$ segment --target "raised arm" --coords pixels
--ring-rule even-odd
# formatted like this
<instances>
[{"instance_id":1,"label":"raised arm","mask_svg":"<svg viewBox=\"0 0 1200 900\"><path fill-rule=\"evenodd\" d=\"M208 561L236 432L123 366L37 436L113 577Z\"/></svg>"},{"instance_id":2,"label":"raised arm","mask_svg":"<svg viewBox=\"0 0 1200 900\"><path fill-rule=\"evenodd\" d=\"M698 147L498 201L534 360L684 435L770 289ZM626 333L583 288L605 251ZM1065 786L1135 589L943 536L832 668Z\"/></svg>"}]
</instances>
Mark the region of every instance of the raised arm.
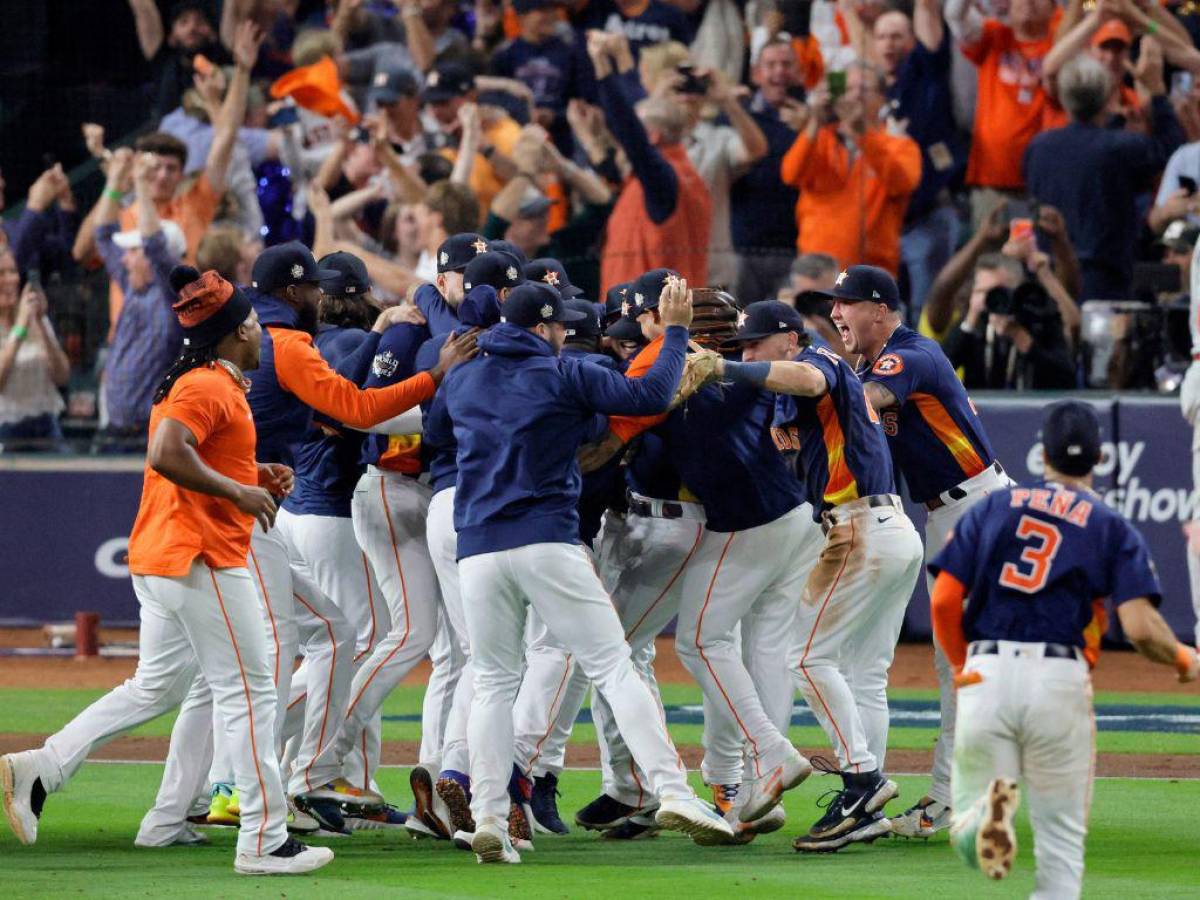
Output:
<instances>
[{"instance_id":1,"label":"raised arm","mask_svg":"<svg viewBox=\"0 0 1200 900\"><path fill-rule=\"evenodd\" d=\"M740 101L738 90L729 84L725 75L720 69L709 70L710 84L708 99L718 106L736 132L739 140L732 162L735 167L748 167L765 157L770 149L764 133Z\"/></svg>"},{"instance_id":2,"label":"raised arm","mask_svg":"<svg viewBox=\"0 0 1200 900\"><path fill-rule=\"evenodd\" d=\"M945 15L946 23L953 35L961 45L973 45L983 36L984 19L983 15L975 4L975 0L947 0L945 7Z\"/></svg>"},{"instance_id":3,"label":"raised arm","mask_svg":"<svg viewBox=\"0 0 1200 900\"><path fill-rule=\"evenodd\" d=\"M1006 232L1005 217L1005 206L1001 204L991 211L978 230L951 258L935 278L925 305L925 314L930 328L937 334L944 333L951 323L954 310L954 302L962 286L972 277L977 259L986 252L1001 245Z\"/></svg>"},{"instance_id":4,"label":"raised arm","mask_svg":"<svg viewBox=\"0 0 1200 900\"><path fill-rule=\"evenodd\" d=\"M940 0L916 0L913 9L913 30L918 41L931 53L936 52L941 46L944 38L945 28Z\"/></svg>"},{"instance_id":5,"label":"raised arm","mask_svg":"<svg viewBox=\"0 0 1200 900\"><path fill-rule=\"evenodd\" d=\"M223 194L226 184L226 176L239 129L245 119L246 107L251 71L256 61L264 36L260 29L250 21L238 25L233 50L235 61L235 67L214 131L205 171L210 186L216 195Z\"/></svg>"},{"instance_id":6,"label":"raised arm","mask_svg":"<svg viewBox=\"0 0 1200 900\"><path fill-rule=\"evenodd\" d=\"M134 19L138 42L144 57L148 61L154 58L158 52L163 42L164 32L162 19L154 0L128 0Z\"/></svg>"}]
</instances>

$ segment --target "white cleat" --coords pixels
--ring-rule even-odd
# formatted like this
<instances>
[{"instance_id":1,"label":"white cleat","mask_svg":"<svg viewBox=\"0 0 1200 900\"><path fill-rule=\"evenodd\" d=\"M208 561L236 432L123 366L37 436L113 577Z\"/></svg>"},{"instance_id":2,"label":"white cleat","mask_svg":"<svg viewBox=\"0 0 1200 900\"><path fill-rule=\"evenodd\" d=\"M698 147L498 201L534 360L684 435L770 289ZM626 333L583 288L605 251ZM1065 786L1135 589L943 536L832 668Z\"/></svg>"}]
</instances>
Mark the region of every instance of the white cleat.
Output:
<instances>
[{"instance_id":1,"label":"white cleat","mask_svg":"<svg viewBox=\"0 0 1200 900\"><path fill-rule=\"evenodd\" d=\"M743 822L752 822L762 818L776 805L780 802L783 793L801 784L812 772L812 765L800 752L792 748L788 758L782 763L752 783L746 801L739 811L739 819Z\"/></svg>"},{"instance_id":2,"label":"white cleat","mask_svg":"<svg viewBox=\"0 0 1200 900\"><path fill-rule=\"evenodd\" d=\"M735 834L734 844L747 844L754 840L757 836L774 832L783 828L786 823L786 814L782 804L777 804L765 815L751 822L731 821Z\"/></svg>"},{"instance_id":3,"label":"white cleat","mask_svg":"<svg viewBox=\"0 0 1200 900\"><path fill-rule=\"evenodd\" d=\"M0 756L0 788L5 816L10 828L21 844L30 845L36 843L40 816L46 795L34 758L35 750Z\"/></svg>"},{"instance_id":4,"label":"white cleat","mask_svg":"<svg viewBox=\"0 0 1200 900\"><path fill-rule=\"evenodd\" d=\"M147 849L163 848L173 846L201 846L211 843L207 837L194 829L191 825L185 824L180 830L170 837L163 839L154 839L148 840L139 835L134 842L135 847Z\"/></svg>"},{"instance_id":5,"label":"white cleat","mask_svg":"<svg viewBox=\"0 0 1200 900\"><path fill-rule=\"evenodd\" d=\"M1002 880L1010 871L1017 852L1017 839L1013 821L1020 800L1017 782L1011 779L999 778L992 781L984 798L984 811L976 838L975 849L979 867L991 880Z\"/></svg>"},{"instance_id":6,"label":"white cleat","mask_svg":"<svg viewBox=\"0 0 1200 900\"><path fill-rule=\"evenodd\" d=\"M913 806L900 815L891 818L892 832L896 836L908 838L923 838L927 839L948 828L951 822L951 810L949 806L927 798Z\"/></svg>"},{"instance_id":7,"label":"white cleat","mask_svg":"<svg viewBox=\"0 0 1200 900\"><path fill-rule=\"evenodd\" d=\"M471 848L475 853L479 864L499 863L516 864L521 863L521 858L508 836L507 823L496 819L485 819L477 824L477 829L471 839Z\"/></svg>"},{"instance_id":8,"label":"white cleat","mask_svg":"<svg viewBox=\"0 0 1200 900\"><path fill-rule=\"evenodd\" d=\"M323 847L309 847L289 836L284 844L272 853L258 856L240 853L236 855L234 867L237 873L247 875L296 875L308 873L321 868L333 860L334 854L330 849Z\"/></svg>"},{"instance_id":9,"label":"white cleat","mask_svg":"<svg viewBox=\"0 0 1200 900\"><path fill-rule=\"evenodd\" d=\"M692 838L699 845L709 845L733 842L734 832L730 824L703 801L696 797L686 799L662 800L655 816L655 822L661 829L681 832Z\"/></svg>"},{"instance_id":10,"label":"white cleat","mask_svg":"<svg viewBox=\"0 0 1200 900\"><path fill-rule=\"evenodd\" d=\"M294 835L307 835L314 834L320 830L321 826L317 819L297 807L292 798L289 795L286 799L287 807L287 831Z\"/></svg>"}]
</instances>

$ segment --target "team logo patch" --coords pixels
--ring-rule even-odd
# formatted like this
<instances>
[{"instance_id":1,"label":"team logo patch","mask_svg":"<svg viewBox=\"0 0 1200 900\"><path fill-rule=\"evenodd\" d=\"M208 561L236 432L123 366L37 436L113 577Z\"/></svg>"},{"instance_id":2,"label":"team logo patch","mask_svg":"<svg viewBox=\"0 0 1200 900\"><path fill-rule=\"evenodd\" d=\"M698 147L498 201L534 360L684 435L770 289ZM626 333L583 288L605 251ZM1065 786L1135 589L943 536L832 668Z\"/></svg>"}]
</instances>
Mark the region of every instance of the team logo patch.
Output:
<instances>
[{"instance_id":1,"label":"team logo patch","mask_svg":"<svg viewBox=\"0 0 1200 900\"><path fill-rule=\"evenodd\" d=\"M382 87L386 85L387 81L387 72L381 71L374 76L373 82L376 87Z\"/></svg>"},{"instance_id":2,"label":"team logo patch","mask_svg":"<svg viewBox=\"0 0 1200 900\"><path fill-rule=\"evenodd\" d=\"M481 254L487 251L488 246L485 240L481 238L471 244L477 255Z\"/></svg>"},{"instance_id":3,"label":"team logo patch","mask_svg":"<svg viewBox=\"0 0 1200 900\"><path fill-rule=\"evenodd\" d=\"M298 264L294 264L291 268L291 274L294 279L300 279L304 273L304 269L302 265Z\"/></svg>"},{"instance_id":4,"label":"team logo patch","mask_svg":"<svg viewBox=\"0 0 1200 900\"><path fill-rule=\"evenodd\" d=\"M749 317L745 311L739 311L737 315L737 328L739 329L744 328Z\"/></svg>"},{"instance_id":5,"label":"team logo patch","mask_svg":"<svg viewBox=\"0 0 1200 900\"><path fill-rule=\"evenodd\" d=\"M541 307L540 312L542 318L547 319L551 317L553 313L553 306L550 304L546 304Z\"/></svg>"},{"instance_id":6,"label":"team logo patch","mask_svg":"<svg viewBox=\"0 0 1200 900\"><path fill-rule=\"evenodd\" d=\"M441 265L447 265L449 261L449 253L443 250L440 254L439 260Z\"/></svg>"},{"instance_id":7,"label":"team logo patch","mask_svg":"<svg viewBox=\"0 0 1200 900\"><path fill-rule=\"evenodd\" d=\"M505 273L507 280L514 283L517 281L519 274L516 268L511 266L506 269Z\"/></svg>"},{"instance_id":8,"label":"team logo patch","mask_svg":"<svg viewBox=\"0 0 1200 900\"><path fill-rule=\"evenodd\" d=\"M848 275L847 271L842 271L837 277L835 282L835 286L839 286L843 284Z\"/></svg>"},{"instance_id":9,"label":"team logo patch","mask_svg":"<svg viewBox=\"0 0 1200 900\"><path fill-rule=\"evenodd\" d=\"M543 276L543 281L548 284L557 286L559 283L559 276L557 272L553 270L547 270Z\"/></svg>"},{"instance_id":10,"label":"team logo patch","mask_svg":"<svg viewBox=\"0 0 1200 900\"><path fill-rule=\"evenodd\" d=\"M635 292L634 297L634 301L637 306L642 306L644 303L644 296L639 292Z\"/></svg>"},{"instance_id":11,"label":"team logo patch","mask_svg":"<svg viewBox=\"0 0 1200 900\"><path fill-rule=\"evenodd\" d=\"M630 304L626 301L622 301L621 308L621 315L625 317L629 316L631 309Z\"/></svg>"},{"instance_id":12,"label":"team logo patch","mask_svg":"<svg viewBox=\"0 0 1200 900\"><path fill-rule=\"evenodd\" d=\"M898 354L885 354L878 359L872 368L872 372L879 375L895 375L901 373L904 368L903 360Z\"/></svg>"},{"instance_id":13,"label":"team logo patch","mask_svg":"<svg viewBox=\"0 0 1200 900\"><path fill-rule=\"evenodd\" d=\"M372 365L372 373L379 378L388 378L393 376L397 370L399 361L395 355L389 350L375 356Z\"/></svg>"}]
</instances>

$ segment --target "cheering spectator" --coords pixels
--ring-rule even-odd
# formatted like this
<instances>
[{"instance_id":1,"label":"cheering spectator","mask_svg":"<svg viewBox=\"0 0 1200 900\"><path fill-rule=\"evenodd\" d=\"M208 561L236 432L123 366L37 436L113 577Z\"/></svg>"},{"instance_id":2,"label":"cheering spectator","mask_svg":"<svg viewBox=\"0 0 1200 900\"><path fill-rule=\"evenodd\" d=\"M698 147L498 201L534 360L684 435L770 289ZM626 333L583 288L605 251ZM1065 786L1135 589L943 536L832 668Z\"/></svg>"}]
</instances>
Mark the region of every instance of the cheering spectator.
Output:
<instances>
[{"instance_id":1,"label":"cheering spectator","mask_svg":"<svg viewBox=\"0 0 1200 900\"><path fill-rule=\"evenodd\" d=\"M796 214L798 191L781 183L780 171L783 158L795 140L799 125L805 121L805 108L796 95L803 96L797 59L789 41L775 38L763 45L756 56L751 76L757 89L748 106L749 113L767 140L767 154L735 181L731 189L730 222L732 241L737 257L738 280L735 294L743 304L771 298L786 278L795 253L797 237Z\"/></svg>"},{"instance_id":2,"label":"cheering spectator","mask_svg":"<svg viewBox=\"0 0 1200 900\"><path fill-rule=\"evenodd\" d=\"M1153 137L1103 127L1113 86L1109 72L1093 57L1084 53L1063 67L1058 78L1059 95L1071 119L1070 125L1038 135L1027 147L1024 166L1025 179L1032 196L1061 210L1079 257L1083 276L1083 299L1127 299L1130 291L1136 243L1140 222L1136 204L1138 195L1152 188L1168 157L1183 137L1166 94L1160 65L1141 75L1152 97Z\"/></svg>"},{"instance_id":3,"label":"cheering spectator","mask_svg":"<svg viewBox=\"0 0 1200 900\"><path fill-rule=\"evenodd\" d=\"M797 212L800 252L824 252L840 260L855 260L896 272L899 264L901 227L908 202L921 177L921 149L907 136L887 132L880 118L886 87L882 73L861 61L846 71L845 93L833 101L826 86L820 86L810 94L811 110L806 125L782 161L782 181L801 189Z\"/></svg>"},{"instance_id":4,"label":"cheering spectator","mask_svg":"<svg viewBox=\"0 0 1200 900\"><path fill-rule=\"evenodd\" d=\"M425 4L417 0L403 0L398 16L384 16L363 8L361 0L341 0L330 26L332 32L339 37L345 52L337 57L340 76L359 102L363 99L363 91L369 86L375 86L380 72L406 71L419 80L433 65L438 56L460 55L466 51L468 41L460 31L440 26L438 37L434 38L426 22ZM429 17L440 24L444 15L440 1L430 5Z\"/></svg>"},{"instance_id":5,"label":"cheering spectator","mask_svg":"<svg viewBox=\"0 0 1200 900\"><path fill-rule=\"evenodd\" d=\"M995 19L985 19L973 0L946 0L946 20L967 58L979 68L973 136L966 177L967 183L976 189L972 192L972 219L976 224L1000 201L997 192L1017 193L1024 187L1021 168L1022 156L1030 140L1041 131L1050 100L1042 81L1042 64L1053 45L1053 24L1057 13L1053 0L1013 0L1009 9L1008 24Z\"/></svg>"},{"instance_id":6,"label":"cheering spectator","mask_svg":"<svg viewBox=\"0 0 1200 900\"><path fill-rule=\"evenodd\" d=\"M687 130L686 113L663 98L648 98L635 107L628 79L635 68L629 44L622 36L593 31L587 34L588 52L594 67L607 124L628 158L633 174L625 183L608 224L606 242L601 261L601 293L619 283L631 281L650 269L672 267L692 285L705 285L708 275L708 253L712 204L707 187L693 165L681 141Z\"/></svg>"},{"instance_id":7,"label":"cheering spectator","mask_svg":"<svg viewBox=\"0 0 1200 900\"><path fill-rule=\"evenodd\" d=\"M635 61L644 47L672 41L687 45L692 42L693 28L679 6L662 0L589 0L580 15L578 25L581 35L593 29L625 37ZM601 78L600 70L595 71L596 79Z\"/></svg>"},{"instance_id":8,"label":"cheering spectator","mask_svg":"<svg viewBox=\"0 0 1200 900\"><path fill-rule=\"evenodd\" d=\"M109 167L107 184L93 212L96 224L95 241L110 278L119 285L125 298L105 366L102 399L107 415L105 440L129 446L144 442L153 396L163 375L177 357L183 336L172 308L175 298L168 275L186 251L185 235L176 223L160 218L157 199L161 165L154 153L142 152L135 157L127 147L115 151ZM133 228L118 232L119 198L131 172L136 200L131 209L135 219Z\"/></svg>"},{"instance_id":9,"label":"cheering spectator","mask_svg":"<svg viewBox=\"0 0 1200 900\"><path fill-rule=\"evenodd\" d=\"M71 264L70 249L79 226L74 197L69 183L60 164L55 164L40 175L31 186L23 209L19 216L0 221L0 249L9 249L13 255L19 270L23 274L30 269L39 269L43 274L62 270ZM5 209L5 181L0 174L0 213Z\"/></svg>"},{"instance_id":10,"label":"cheering spectator","mask_svg":"<svg viewBox=\"0 0 1200 900\"><path fill-rule=\"evenodd\" d=\"M407 166L415 165L422 155L434 149L436 140L424 130L420 115L420 104L418 98L420 87L417 80L409 70L401 68L382 69L376 73L369 95L369 101L381 112L386 123L386 137L392 149L397 155L401 163Z\"/></svg>"},{"instance_id":11,"label":"cheering spectator","mask_svg":"<svg viewBox=\"0 0 1200 900\"><path fill-rule=\"evenodd\" d=\"M887 77L893 117L904 123L906 132L920 146L922 154L922 178L910 200L901 237L901 254L908 276L910 321L916 322L934 277L953 253L958 243L959 221L950 192L961 179L965 154L953 116L950 41L943 23L939 0L916 0L911 21L903 11L887 11L876 20L873 31L874 52Z\"/></svg>"},{"instance_id":12,"label":"cheering spectator","mask_svg":"<svg viewBox=\"0 0 1200 900\"><path fill-rule=\"evenodd\" d=\"M231 61L229 54L219 42L208 14L209 3L185 0L172 4L168 15L169 31L164 32L163 19L155 0L127 0L134 16L139 45L151 68L154 88L153 115L157 118L180 106L184 93L193 85L193 72L201 72L205 65L195 62L197 55L216 65L222 65Z\"/></svg>"},{"instance_id":13,"label":"cheering spectator","mask_svg":"<svg viewBox=\"0 0 1200 900\"><path fill-rule=\"evenodd\" d=\"M69 376L69 360L59 344L52 326L46 315L46 299L41 289L29 282L20 291L20 279L14 254L6 248L0 250L0 451L56 449L62 436L57 418L64 406L59 389L67 384Z\"/></svg>"}]
</instances>

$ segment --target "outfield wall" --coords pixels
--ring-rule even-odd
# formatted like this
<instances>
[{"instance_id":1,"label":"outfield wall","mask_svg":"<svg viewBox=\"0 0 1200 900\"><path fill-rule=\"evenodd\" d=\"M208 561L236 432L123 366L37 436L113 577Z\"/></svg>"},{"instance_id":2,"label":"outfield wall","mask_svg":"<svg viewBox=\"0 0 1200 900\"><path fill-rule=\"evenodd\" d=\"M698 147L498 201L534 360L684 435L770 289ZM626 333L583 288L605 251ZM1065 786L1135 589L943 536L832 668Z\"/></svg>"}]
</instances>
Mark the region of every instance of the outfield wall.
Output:
<instances>
[{"instance_id":1,"label":"outfield wall","mask_svg":"<svg viewBox=\"0 0 1200 900\"><path fill-rule=\"evenodd\" d=\"M124 563L127 535L135 514L140 491L141 461L127 457L0 457L0 624L35 624L72 619L77 610L97 610L106 624L135 623L138 613ZM1087 394L1100 412L1105 429L1105 458L1098 469L1097 488L1111 505L1118 507L1145 535L1158 565L1165 593L1162 611L1180 636L1190 639L1195 619L1191 609L1182 523L1200 516L1200 493L1193 489L1191 471L1191 434L1173 398ZM979 395L975 398L1001 462L1016 480L1025 480L1041 475L1039 432L1041 412L1052 396ZM930 632L927 595L922 581L910 606L905 629L910 637L927 637ZM909 509L919 530L924 528L924 509Z\"/></svg>"}]
</instances>

